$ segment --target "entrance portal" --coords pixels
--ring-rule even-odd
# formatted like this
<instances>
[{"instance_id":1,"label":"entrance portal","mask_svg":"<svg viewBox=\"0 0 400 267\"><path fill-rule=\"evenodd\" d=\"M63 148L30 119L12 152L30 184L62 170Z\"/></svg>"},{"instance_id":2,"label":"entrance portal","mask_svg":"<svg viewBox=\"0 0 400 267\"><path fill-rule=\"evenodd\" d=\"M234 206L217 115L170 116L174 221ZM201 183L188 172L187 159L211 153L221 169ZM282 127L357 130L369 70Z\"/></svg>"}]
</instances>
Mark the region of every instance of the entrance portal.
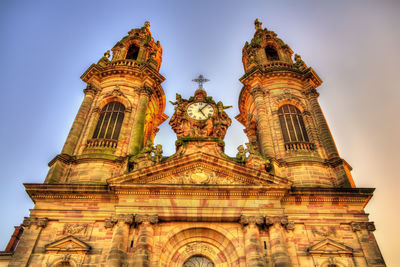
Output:
<instances>
[{"instance_id":1,"label":"entrance portal","mask_svg":"<svg viewBox=\"0 0 400 267\"><path fill-rule=\"evenodd\" d=\"M199 256L194 256L190 258L184 263L183 267L215 267L215 266L208 258L198 255Z\"/></svg>"}]
</instances>

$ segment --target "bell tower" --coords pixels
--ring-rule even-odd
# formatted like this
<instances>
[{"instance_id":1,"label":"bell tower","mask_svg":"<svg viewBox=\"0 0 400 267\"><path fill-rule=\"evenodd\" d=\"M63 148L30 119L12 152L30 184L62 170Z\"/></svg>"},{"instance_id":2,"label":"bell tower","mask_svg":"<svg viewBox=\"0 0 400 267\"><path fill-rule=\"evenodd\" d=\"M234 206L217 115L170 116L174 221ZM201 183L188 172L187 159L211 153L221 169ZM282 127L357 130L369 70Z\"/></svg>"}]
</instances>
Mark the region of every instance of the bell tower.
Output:
<instances>
[{"instance_id":1,"label":"bell tower","mask_svg":"<svg viewBox=\"0 0 400 267\"><path fill-rule=\"evenodd\" d=\"M162 48L159 41L154 41L150 31L150 23L146 21L143 27L129 31L128 35L122 38L111 50L113 55L110 61L110 50L95 64L91 65L80 78L88 85L84 91L85 96L71 128L61 153L49 163L50 168L45 183L105 183L105 179L125 172L130 158L138 154L148 140L153 141L159 125L168 118L164 113L165 105L165 94L160 84L166 79L159 73L162 59Z\"/></svg>"},{"instance_id":2,"label":"bell tower","mask_svg":"<svg viewBox=\"0 0 400 267\"><path fill-rule=\"evenodd\" d=\"M246 134L252 144L257 145L261 154L272 162L276 175L287 177L297 186L338 187L355 187L350 173L351 167L339 155L333 138L318 101L319 92L315 89L323 82L312 68L307 66L297 53L292 61L293 50L278 37L276 33L262 27L262 23L256 19L254 36L250 43L246 42L242 52L242 59L245 73L239 80L244 84L239 97L239 106L240 114L235 118L244 125Z\"/></svg>"}]
</instances>

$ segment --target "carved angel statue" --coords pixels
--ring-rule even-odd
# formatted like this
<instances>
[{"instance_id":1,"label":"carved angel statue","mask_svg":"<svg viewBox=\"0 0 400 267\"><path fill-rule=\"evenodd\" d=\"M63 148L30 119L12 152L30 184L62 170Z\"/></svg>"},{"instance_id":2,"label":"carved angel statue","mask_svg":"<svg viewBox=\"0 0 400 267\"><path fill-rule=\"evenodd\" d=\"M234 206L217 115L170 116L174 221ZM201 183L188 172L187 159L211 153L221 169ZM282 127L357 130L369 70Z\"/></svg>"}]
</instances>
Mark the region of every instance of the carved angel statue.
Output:
<instances>
[{"instance_id":1,"label":"carved angel statue","mask_svg":"<svg viewBox=\"0 0 400 267\"><path fill-rule=\"evenodd\" d=\"M180 94L176 93L176 100L175 102L169 101L172 105L179 105L181 104L183 99L182 98Z\"/></svg>"},{"instance_id":2,"label":"carved angel statue","mask_svg":"<svg viewBox=\"0 0 400 267\"><path fill-rule=\"evenodd\" d=\"M162 155L163 153L162 146L163 145L159 144L153 149L154 155L154 159L156 163L162 162L161 161L163 156Z\"/></svg>"},{"instance_id":3,"label":"carved angel statue","mask_svg":"<svg viewBox=\"0 0 400 267\"><path fill-rule=\"evenodd\" d=\"M244 145L239 145L237 149L238 151L238 153L236 155L236 159L240 162L242 163L245 162L246 158L246 154L247 150L242 146Z\"/></svg>"}]
</instances>

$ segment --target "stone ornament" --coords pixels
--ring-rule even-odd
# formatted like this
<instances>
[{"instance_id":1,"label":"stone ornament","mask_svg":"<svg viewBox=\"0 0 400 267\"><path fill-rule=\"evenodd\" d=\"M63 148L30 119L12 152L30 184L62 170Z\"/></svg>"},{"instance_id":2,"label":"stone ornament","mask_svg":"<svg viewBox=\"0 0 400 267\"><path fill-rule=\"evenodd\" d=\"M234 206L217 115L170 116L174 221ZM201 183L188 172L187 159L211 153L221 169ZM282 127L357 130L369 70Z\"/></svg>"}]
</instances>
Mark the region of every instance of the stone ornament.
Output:
<instances>
[{"instance_id":1,"label":"stone ornament","mask_svg":"<svg viewBox=\"0 0 400 267\"><path fill-rule=\"evenodd\" d=\"M145 223L154 224L158 223L158 215L149 215L145 214L145 215L138 214L136 215L135 216L135 223L138 224Z\"/></svg>"},{"instance_id":2,"label":"stone ornament","mask_svg":"<svg viewBox=\"0 0 400 267\"><path fill-rule=\"evenodd\" d=\"M194 242L186 245L185 250L185 252L190 254L197 253L203 254L208 253L215 254L215 251L210 247L203 242Z\"/></svg>"},{"instance_id":3,"label":"stone ornament","mask_svg":"<svg viewBox=\"0 0 400 267\"><path fill-rule=\"evenodd\" d=\"M82 233L85 234L88 228L88 224L77 224L79 223L73 224L68 224L68 223L64 225L63 234L67 234L74 235L84 232Z\"/></svg>"},{"instance_id":4,"label":"stone ornament","mask_svg":"<svg viewBox=\"0 0 400 267\"><path fill-rule=\"evenodd\" d=\"M148 139L145 146L143 148L138 155L129 159L129 168L131 171L135 169L140 169L151 166L157 164L161 162L163 158L163 153L162 144L157 144L154 148L153 144L153 140Z\"/></svg>"},{"instance_id":5,"label":"stone ornament","mask_svg":"<svg viewBox=\"0 0 400 267\"><path fill-rule=\"evenodd\" d=\"M350 224L353 231L354 232L364 230L370 231L369 232L377 230L376 229L374 223L375 222L351 222Z\"/></svg>"},{"instance_id":6,"label":"stone ornament","mask_svg":"<svg viewBox=\"0 0 400 267\"><path fill-rule=\"evenodd\" d=\"M323 226L319 227L312 227L311 231L314 235L318 235L324 237L328 237L332 235L336 236L336 231L334 227L326 227Z\"/></svg>"},{"instance_id":7,"label":"stone ornament","mask_svg":"<svg viewBox=\"0 0 400 267\"><path fill-rule=\"evenodd\" d=\"M29 227L33 225L35 225L39 227L45 228L47 226L48 222L49 221L47 217L42 218L34 217L24 217L24 219L22 225L25 227Z\"/></svg>"},{"instance_id":8,"label":"stone ornament","mask_svg":"<svg viewBox=\"0 0 400 267\"><path fill-rule=\"evenodd\" d=\"M231 124L231 120L224 110L232 106L224 106L222 102L217 103L210 97L208 97L206 92L202 89L197 89L194 96L188 99L183 99L180 94L176 94L176 101L170 101L171 104L176 105L174 114L171 118L169 123L171 127L176 134L178 139L183 137L188 138L211 137L215 137L221 140L225 137L227 129ZM190 116L190 110L187 109L190 107L196 109L201 113L206 110L213 110L210 114L206 113L204 119L195 118Z\"/></svg>"},{"instance_id":9,"label":"stone ornament","mask_svg":"<svg viewBox=\"0 0 400 267\"><path fill-rule=\"evenodd\" d=\"M118 220L115 218L111 217L107 219L105 219L104 226L106 229L111 228L113 228L116 223L117 225Z\"/></svg>"},{"instance_id":10,"label":"stone ornament","mask_svg":"<svg viewBox=\"0 0 400 267\"><path fill-rule=\"evenodd\" d=\"M288 218L287 216L266 216L265 218L265 222L267 226L271 226L277 224L279 224L285 227L286 228L289 223ZM294 224L293 221L292 223Z\"/></svg>"},{"instance_id":11,"label":"stone ornament","mask_svg":"<svg viewBox=\"0 0 400 267\"><path fill-rule=\"evenodd\" d=\"M252 224L255 225L260 225L264 224L264 220L263 216L251 216L241 215L240 220L240 224L242 224L244 226Z\"/></svg>"}]
</instances>

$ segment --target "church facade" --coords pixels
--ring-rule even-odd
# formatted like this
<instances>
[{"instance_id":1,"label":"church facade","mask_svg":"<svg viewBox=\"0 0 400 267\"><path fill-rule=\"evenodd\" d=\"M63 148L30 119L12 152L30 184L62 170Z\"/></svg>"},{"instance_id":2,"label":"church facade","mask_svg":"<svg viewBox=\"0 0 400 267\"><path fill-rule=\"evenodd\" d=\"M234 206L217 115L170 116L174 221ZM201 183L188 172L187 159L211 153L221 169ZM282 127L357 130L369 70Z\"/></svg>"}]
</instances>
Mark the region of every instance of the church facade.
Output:
<instances>
[{"instance_id":1,"label":"church facade","mask_svg":"<svg viewBox=\"0 0 400 267\"><path fill-rule=\"evenodd\" d=\"M35 205L30 214L16 230L6 250L0 253L0 264L7 266L88 266L135 266L163 267L218 266L286 267L293 266L344 267L367 266L386 266L373 234L375 227L364 210L375 189L356 187L351 176L351 167L339 154L318 101L319 94L316 89L322 82L316 73L273 32L265 28L256 19L254 38L242 48L244 73L240 80L243 84L238 101L240 114L235 117L244 127L249 142L238 147L237 155L233 158L224 153L224 138L231 121L225 111L228 107L208 95L202 84L206 79L201 76L197 79L199 87L188 100L177 94L175 101L170 101L176 110L168 122L176 134L176 153L170 156L163 155L162 145L152 143L160 125L169 118L164 112L166 101L161 83L166 79L159 73L162 60L162 46L152 38L148 21L142 28L133 29L110 50L96 64L92 64L80 78L88 85L83 91L85 95L61 153L50 162L48 174L43 184L25 184L26 190Z\"/></svg>"}]
</instances>

